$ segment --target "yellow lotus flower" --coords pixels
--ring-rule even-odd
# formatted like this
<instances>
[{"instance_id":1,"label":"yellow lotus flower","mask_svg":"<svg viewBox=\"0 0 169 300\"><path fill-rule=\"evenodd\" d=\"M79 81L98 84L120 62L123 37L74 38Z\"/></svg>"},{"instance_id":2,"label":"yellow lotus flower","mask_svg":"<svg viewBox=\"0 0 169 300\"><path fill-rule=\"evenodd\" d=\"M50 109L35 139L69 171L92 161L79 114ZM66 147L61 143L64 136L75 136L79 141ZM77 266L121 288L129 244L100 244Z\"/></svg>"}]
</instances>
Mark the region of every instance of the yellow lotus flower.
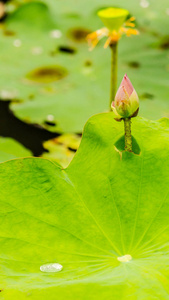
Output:
<instances>
[{"instance_id":1,"label":"yellow lotus flower","mask_svg":"<svg viewBox=\"0 0 169 300\"><path fill-rule=\"evenodd\" d=\"M98 15L106 27L100 29L88 35L87 38L90 48L91 51L103 37L107 37L106 44L105 42L104 48L106 48L110 45L118 42L122 35L126 33L126 36L137 35L139 34L138 30L134 29L135 25L133 22L136 19L133 17L130 18L126 21L125 21L129 13L127 10L118 8L106 8L108 9L99 10Z\"/></svg>"}]
</instances>

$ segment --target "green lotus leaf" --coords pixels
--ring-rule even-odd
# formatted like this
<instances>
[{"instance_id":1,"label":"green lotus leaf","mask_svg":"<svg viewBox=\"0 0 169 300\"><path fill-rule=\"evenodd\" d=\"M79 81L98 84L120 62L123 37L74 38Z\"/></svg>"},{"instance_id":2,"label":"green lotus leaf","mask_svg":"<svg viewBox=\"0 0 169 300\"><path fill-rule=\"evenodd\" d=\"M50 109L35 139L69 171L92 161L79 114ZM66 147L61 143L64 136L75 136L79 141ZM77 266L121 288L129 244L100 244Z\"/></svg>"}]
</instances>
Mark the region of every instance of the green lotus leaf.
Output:
<instances>
[{"instance_id":1,"label":"green lotus leaf","mask_svg":"<svg viewBox=\"0 0 169 300\"><path fill-rule=\"evenodd\" d=\"M34 1L34 3L28 3L24 5L22 5L7 18L6 24L11 30L18 31L23 33L25 29L27 34L28 33L27 28L32 28L31 33L29 30L29 34L30 32L32 37L36 31L46 31L51 29L56 25L49 12L46 5L43 3Z\"/></svg>"},{"instance_id":2,"label":"green lotus leaf","mask_svg":"<svg viewBox=\"0 0 169 300\"><path fill-rule=\"evenodd\" d=\"M41 158L28 158L9 161L0 165L0 215L1 221L0 254L1 294L4 299L11 300L19 299L44 300L48 299L53 300L57 298L62 300L71 299L91 300L124 299L169 299L169 244L168 221L169 199L168 191L169 179L168 169L169 165L169 122L166 118L156 122L138 118L132 120L132 133L135 140L134 149L139 147L139 154L130 153L122 151L120 144L123 136L123 124L115 121L111 113L104 113L93 117L86 123L81 144L73 160L66 170L55 163ZM64 267L59 273L41 272L40 267L52 263L59 263Z\"/></svg>"},{"instance_id":3,"label":"green lotus leaf","mask_svg":"<svg viewBox=\"0 0 169 300\"><path fill-rule=\"evenodd\" d=\"M6 138L0 137L0 162L2 162L16 158L30 156L32 155L30 151L23 146L18 142L11 138Z\"/></svg>"}]
</instances>

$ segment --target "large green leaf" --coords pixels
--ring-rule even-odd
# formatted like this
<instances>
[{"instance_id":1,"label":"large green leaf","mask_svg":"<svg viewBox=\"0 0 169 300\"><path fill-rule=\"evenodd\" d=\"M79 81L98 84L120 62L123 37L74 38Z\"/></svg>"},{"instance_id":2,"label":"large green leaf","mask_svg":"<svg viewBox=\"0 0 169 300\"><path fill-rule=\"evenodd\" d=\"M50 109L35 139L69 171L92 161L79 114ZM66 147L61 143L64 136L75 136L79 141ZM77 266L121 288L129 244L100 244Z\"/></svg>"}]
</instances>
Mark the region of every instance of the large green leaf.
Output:
<instances>
[{"instance_id":1,"label":"large green leaf","mask_svg":"<svg viewBox=\"0 0 169 300\"><path fill-rule=\"evenodd\" d=\"M32 153L18 142L11 138L6 138L0 137L0 162L2 162L16 158L22 157L31 156Z\"/></svg>"},{"instance_id":2,"label":"large green leaf","mask_svg":"<svg viewBox=\"0 0 169 300\"><path fill-rule=\"evenodd\" d=\"M1 48L0 95L4 94L4 90L11 92L11 98L16 98L22 101L12 104L11 108L18 117L28 122L37 123L46 126L49 130L67 132L80 132L88 118L95 113L107 111L109 106L110 74L110 49L104 50L102 42L90 53L85 39L74 39L71 33L73 29L82 29L81 31L95 30L103 26L96 13L104 4L102 0L92 1L76 1L72 0L60 1L44 1L46 5L40 2L32 2L23 6L6 20L6 28L1 35ZM116 1L108 0L106 5L126 7L136 17L138 26L140 30L140 36L129 38L123 37L119 44L119 65L118 84L127 71L140 97L142 116L157 119L161 117L168 117L169 113L168 98L168 65L167 61L168 51L160 47L160 42L163 37L168 34L168 17L167 13L168 0L163 1L163 5L156 1L150 1L149 7L145 8L141 7L139 1ZM53 66L65 68L65 76L56 80L52 77L51 82L45 83L43 77L41 83L30 79L30 72L39 68ZM56 126L48 126L44 123L52 113ZM61 31L62 37L55 39L51 38L51 32L56 29ZM65 46L73 53L67 53L62 51ZM163 48L167 47L168 38L163 44ZM14 32L14 37L9 33Z\"/></svg>"},{"instance_id":3,"label":"large green leaf","mask_svg":"<svg viewBox=\"0 0 169 300\"><path fill-rule=\"evenodd\" d=\"M42 158L30 158L10 161L0 165L0 185L1 191L0 198L1 236L0 254L1 280L2 297L8 300L69 299L91 300L124 299L169 299L169 244L168 221L169 199L168 193L169 177L168 169L169 165L169 123L167 119L156 122L149 121L140 118L133 120L132 130L135 141L134 151L140 147L140 154L119 152L121 138L123 134L123 124L115 121L111 113L105 113L93 117L87 122L80 147L72 162L67 169L63 169L58 165ZM40 266L49 263L58 263L63 266L63 270L57 273L44 273L40 271ZM124 255L131 255L132 259L127 262L122 262Z\"/></svg>"}]
</instances>

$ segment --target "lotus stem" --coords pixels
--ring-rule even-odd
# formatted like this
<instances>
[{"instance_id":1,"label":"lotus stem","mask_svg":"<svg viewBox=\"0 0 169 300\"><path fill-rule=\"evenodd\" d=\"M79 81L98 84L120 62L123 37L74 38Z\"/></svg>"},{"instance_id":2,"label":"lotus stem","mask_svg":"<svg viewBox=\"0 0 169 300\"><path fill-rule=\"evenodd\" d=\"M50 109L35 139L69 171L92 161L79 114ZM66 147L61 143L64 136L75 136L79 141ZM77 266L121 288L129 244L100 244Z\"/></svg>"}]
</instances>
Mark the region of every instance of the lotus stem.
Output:
<instances>
[{"instance_id":1,"label":"lotus stem","mask_svg":"<svg viewBox=\"0 0 169 300\"><path fill-rule=\"evenodd\" d=\"M111 54L111 83L110 100L110 111L111 109L111 105L115 98L116 93L117 89L117 50L118 42L113 42L115 43L110 44L111 52L112 56Z\"/></svg>"},{"instance_id":2,"label":"lotus stem","mask_svg":"<svg viewBox=\"0 0 169 300\"><path fill-rule=\"evenodd\" d=\"M131 118L124 118L123 121L124 119L124 123L125 139L125 151L132 152L132 143L131 128Z\"/></svg>"}]
</instances>

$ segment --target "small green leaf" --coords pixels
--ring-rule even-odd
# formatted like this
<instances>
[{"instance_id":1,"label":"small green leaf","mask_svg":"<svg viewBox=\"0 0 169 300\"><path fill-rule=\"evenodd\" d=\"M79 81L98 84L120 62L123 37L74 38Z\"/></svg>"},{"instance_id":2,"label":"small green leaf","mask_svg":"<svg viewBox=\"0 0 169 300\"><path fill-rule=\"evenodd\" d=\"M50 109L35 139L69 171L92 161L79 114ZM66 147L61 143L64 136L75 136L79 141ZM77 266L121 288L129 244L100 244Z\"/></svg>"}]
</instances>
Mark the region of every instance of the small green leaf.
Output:
<instances>
[{"instance_id":1,"label":"small green leaf","mask_svg":"<svg viewBox=\"0 0 169 300\"><path fill-rule=\"evenodd\" d=\"M48 8L46 4L39 2L34 1L32 4L31 2L20 6L16 11L8 16L6 22L6 26L13 31L22 32L27 31L24 33L29 34L31 30L31 35L37 34L38 31L47 31L53 28L56 24L52 18Z\"/></svg>"}]
</instances>

